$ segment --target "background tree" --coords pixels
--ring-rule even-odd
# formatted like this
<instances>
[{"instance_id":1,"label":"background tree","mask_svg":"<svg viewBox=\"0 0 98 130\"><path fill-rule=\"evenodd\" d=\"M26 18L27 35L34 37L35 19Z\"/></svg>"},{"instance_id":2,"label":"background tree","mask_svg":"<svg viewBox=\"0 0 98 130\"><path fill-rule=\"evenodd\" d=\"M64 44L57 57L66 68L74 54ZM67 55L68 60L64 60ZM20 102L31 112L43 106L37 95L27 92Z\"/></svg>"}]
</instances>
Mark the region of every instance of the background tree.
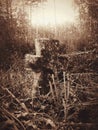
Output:
<instances>
[{"instance_id":1,"label":"background tree","mask_svg":"<svg viewBox=\"0 0 98 130\"><path fill-rule=\"evenodd\" d=\"M82 37L81 41L84 39L83 43L84 41L85 43L85 47L88 49L95 49L97 47L98 49L98 38L97 34L98 26L98 16L97 11L98 13L98 7L97 9L98 5L98 1L96 0L91 1L93 0L85 0L87 1L83 0L74 0L77 5L79 9L79 19L80 17L79 22L79 27L81 35L81 39ZM80 46L82 47L81 44ZM84 43L83 44L84 46Z\"/></svg>"},{"instance_id":2,"label":"background tree","mask_svg":"<svg viewBox=\"0 0 98 130\"><path fill-rule=\"evenodd\" d=\"M12 65L11 61L12 62L14 63L14 58L12 61L11 58L17 51L18 56L22 58L24 54L30 51L33 47L33 43L31 44L30 43L30 37L29 37L31 34L33 38L33 36L30 31L31 29L31 25L29 23L29 17L26 11L27 5L28 3L29 9L31 5L38 5L39 2L42 2L42 0L28 0L30 1L24 0L21 1L17 0L18 1L10 0L3 0L5 1L0 0L0 50L1 48L0 55L0 68L9 69L10 65ZM34 31L36 31L32 29L32 33ZM30 45L32 46L31 48ZM4 59L6 60L3 60Z\"/></svg>"}]
</instances>

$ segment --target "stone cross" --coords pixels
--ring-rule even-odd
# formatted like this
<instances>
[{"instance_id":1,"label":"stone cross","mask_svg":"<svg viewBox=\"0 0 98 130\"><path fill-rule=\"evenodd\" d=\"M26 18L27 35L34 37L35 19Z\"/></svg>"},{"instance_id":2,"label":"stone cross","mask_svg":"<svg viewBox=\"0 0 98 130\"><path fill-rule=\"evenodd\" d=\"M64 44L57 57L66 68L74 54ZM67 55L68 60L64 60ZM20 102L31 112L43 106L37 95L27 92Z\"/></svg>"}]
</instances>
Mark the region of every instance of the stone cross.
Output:
<instances>
[{"instance_id":1,"label":"stone cross","mask_svg":"<svg viewBox=\"0 0 98 130\"><path fill-rule=\"evenodd\" d=\"M41 51L42 47L41 44L38 39L35 39L35 48L36 54L35 55L29 54L25 54L25 59L26 69L27 71L31 71L31 72L33 76L33 83L31 87L31 96L33 100L36 96L36 93L39 86L39 82L41 74L41 71L38 71L34 69L32 71L32 68L31 69L29 65L32 64L32 66L33 66L37 69L38 69L40 68L36 68L36 63L39 59L40 57L41 59Z\"/></svg>"}]
</instances>

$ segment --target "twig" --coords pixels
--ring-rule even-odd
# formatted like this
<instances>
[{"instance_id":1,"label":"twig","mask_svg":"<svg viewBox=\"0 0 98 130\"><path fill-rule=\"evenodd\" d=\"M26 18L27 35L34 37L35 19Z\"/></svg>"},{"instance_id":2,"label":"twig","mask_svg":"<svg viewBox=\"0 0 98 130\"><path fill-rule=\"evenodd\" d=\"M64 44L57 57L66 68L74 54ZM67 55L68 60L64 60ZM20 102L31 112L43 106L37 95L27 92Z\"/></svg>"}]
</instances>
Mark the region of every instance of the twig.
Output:
<instances>
[{"instance_id":1,"label":"twig","mask_svg":"<svg viewBox=\"0 0 98 130\"><path fill-rule=\"evenodd\" d=\"M69 74L67 74L67 101L69 99L70 87L70 81Z\"/></svg>"},{"instance_id":2,"label":"twig","mask_svg":"<svg viewBox=\"0 0 98 130\"><path fill-rule=\"evenodd\" d=\"M97 125L98 127L98 123L65 123L64 126L85 126L83 127L88 126L93 126Z\"/></svg>"},{"instance_id":3,"label":"twig","mask_svg":"<svg viewBox=\"0 0 98 130\"><path fill-rule=\"evenodd\" d=\"M54 100L55 100L55 98L52 86L51 82L49 80L50 91Z\"/></svg>"},{"instance_id":4,"label":"twig","mask_svg":"<svg viewBox=\"0 0 98 130\"><path fill-rule=\"evenodd\" d=\"M18 119L7 110L6 110L3 106L1 111L3 111L8 115L18 122L22 127L24 130L26 130L24 126L20 121L19 119Z\"/></svg>"},{"instance_id":5,"label":"twig","mask_svg":"<svg viewBox=\"0 0 98 130\"><path fill-rule=\"evenodd\" d=\"M98 102L96 101L92 101L94 102L87 102L79 104L75 103L77 104L70 104L68 107L67 105L67 109L69 109L73 107L79 107L83 106L81 107L85 106L89 106L98 105Z\"/></svg>"},{"instance_id":6,"label":"twig","mask_svg":"<svg viewBox=\"0 0 98 130\"><path fill-rule=\"evenodd\" d=\"M20 106L27 112L28 112L28 110L24 103L21 103L10 90L6 89L8 88L1 87L2 89L8 92L8 94L10 94L12 98L14 98L17 102L17 104L18 102Z\"/></svg>"},{"instance_id":7,"label":"twig","mask_svg":"<svg viewBox=\"0 0 98 130\"><path fill-rule=\"evenodd\" d=\"M56 97L58 100L58 95L57 88L54 77L53 73L52 76L52 78L55 91Z\"/></svg>"},{"instance_id":8,"label":"twig","mask_svg":"<svg viewBox=\"0 0 98 130\"><path fill-rule=\"evenodd\" d=\"M65 76L65 72L63 72L63 76L64 84L64 99L66 100L67 99L66 86Z\"/></svg>"},{"instance_id":9,"label":"twig","mask_svg":"<svg viewBox=\"0 0 98 130\"><path fill-rule=\"evenodd\" d=\"M63 76L64 84L64 95L63 104L64 108L65 120L67 119L67 96L66 85L65 76L65 72L63 72Z\"/></svg>"},{"instance_id":10,"label":"twig","mask_svg":"<svg viewBox=\"0 0 98 130\"><path fill-rule=\"evenodd\" d=\"M66 102L62 97L62 99L64 110L65 122L67 119L67 109Z\"/></svg>"}]
</instances>

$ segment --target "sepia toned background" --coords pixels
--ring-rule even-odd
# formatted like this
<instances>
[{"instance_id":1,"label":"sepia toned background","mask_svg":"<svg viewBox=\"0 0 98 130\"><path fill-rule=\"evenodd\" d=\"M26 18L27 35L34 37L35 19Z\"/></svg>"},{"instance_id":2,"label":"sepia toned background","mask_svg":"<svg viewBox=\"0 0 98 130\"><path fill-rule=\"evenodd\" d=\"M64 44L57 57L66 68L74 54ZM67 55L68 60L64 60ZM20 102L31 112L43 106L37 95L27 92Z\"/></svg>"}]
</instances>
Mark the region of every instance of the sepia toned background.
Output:
<instances>
[{"instance_id":1,"label":"sepia toned background","mask_svg":"<svg viewBox=\"0 0 98 130\"><path fill-rule=\"evenodd\" d=\"M98 4L98 0L0 0L0 130L97 130L98 128L98 69Z\"/></svg>"}]
</instances>

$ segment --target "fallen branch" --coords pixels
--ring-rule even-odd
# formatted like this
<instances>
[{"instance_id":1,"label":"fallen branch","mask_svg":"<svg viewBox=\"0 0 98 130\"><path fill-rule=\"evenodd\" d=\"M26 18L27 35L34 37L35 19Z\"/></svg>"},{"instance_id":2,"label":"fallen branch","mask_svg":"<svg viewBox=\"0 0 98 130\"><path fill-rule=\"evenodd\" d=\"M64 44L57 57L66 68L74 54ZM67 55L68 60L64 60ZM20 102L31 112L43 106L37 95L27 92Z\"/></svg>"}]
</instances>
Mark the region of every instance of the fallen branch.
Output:
<instances>
[{"instance_id":1,"label":"fallen branch","mask_svg":"<svg viewBox=\"0 0 98 130\"><path fill-rule=\"evenodd\" d=\"M71 56L82 55L92 53L95 51L93 50L89 51L82 51L70 53L61 55L58 57L66 57Z\"/></svg>"},{"instance_id":2,"label":"fallen branch","mask_svg":"<svg viewBox=\"0 0 98 130\"><path fill-rule=\"evenodd\" d=\"M89 106L98 105L98 101L95 102L95 101L91 102L87 102L79 104L76 103L76 104L67 105L67 109L69 109L73 107L79 107L83 106L81 107L85 106Z\"/></svg>"},{"instance_id":3,"label":"fallen branch","mask_svg":"<svg viewBox=\"0 0 98 130\"><path fill-rule=\"evenodd\" d=\"M64 126L85 126L83 127L88 126L93 126L97 125L98 127L98 123L65 123Z\"/></svg>"}]
</instances>

